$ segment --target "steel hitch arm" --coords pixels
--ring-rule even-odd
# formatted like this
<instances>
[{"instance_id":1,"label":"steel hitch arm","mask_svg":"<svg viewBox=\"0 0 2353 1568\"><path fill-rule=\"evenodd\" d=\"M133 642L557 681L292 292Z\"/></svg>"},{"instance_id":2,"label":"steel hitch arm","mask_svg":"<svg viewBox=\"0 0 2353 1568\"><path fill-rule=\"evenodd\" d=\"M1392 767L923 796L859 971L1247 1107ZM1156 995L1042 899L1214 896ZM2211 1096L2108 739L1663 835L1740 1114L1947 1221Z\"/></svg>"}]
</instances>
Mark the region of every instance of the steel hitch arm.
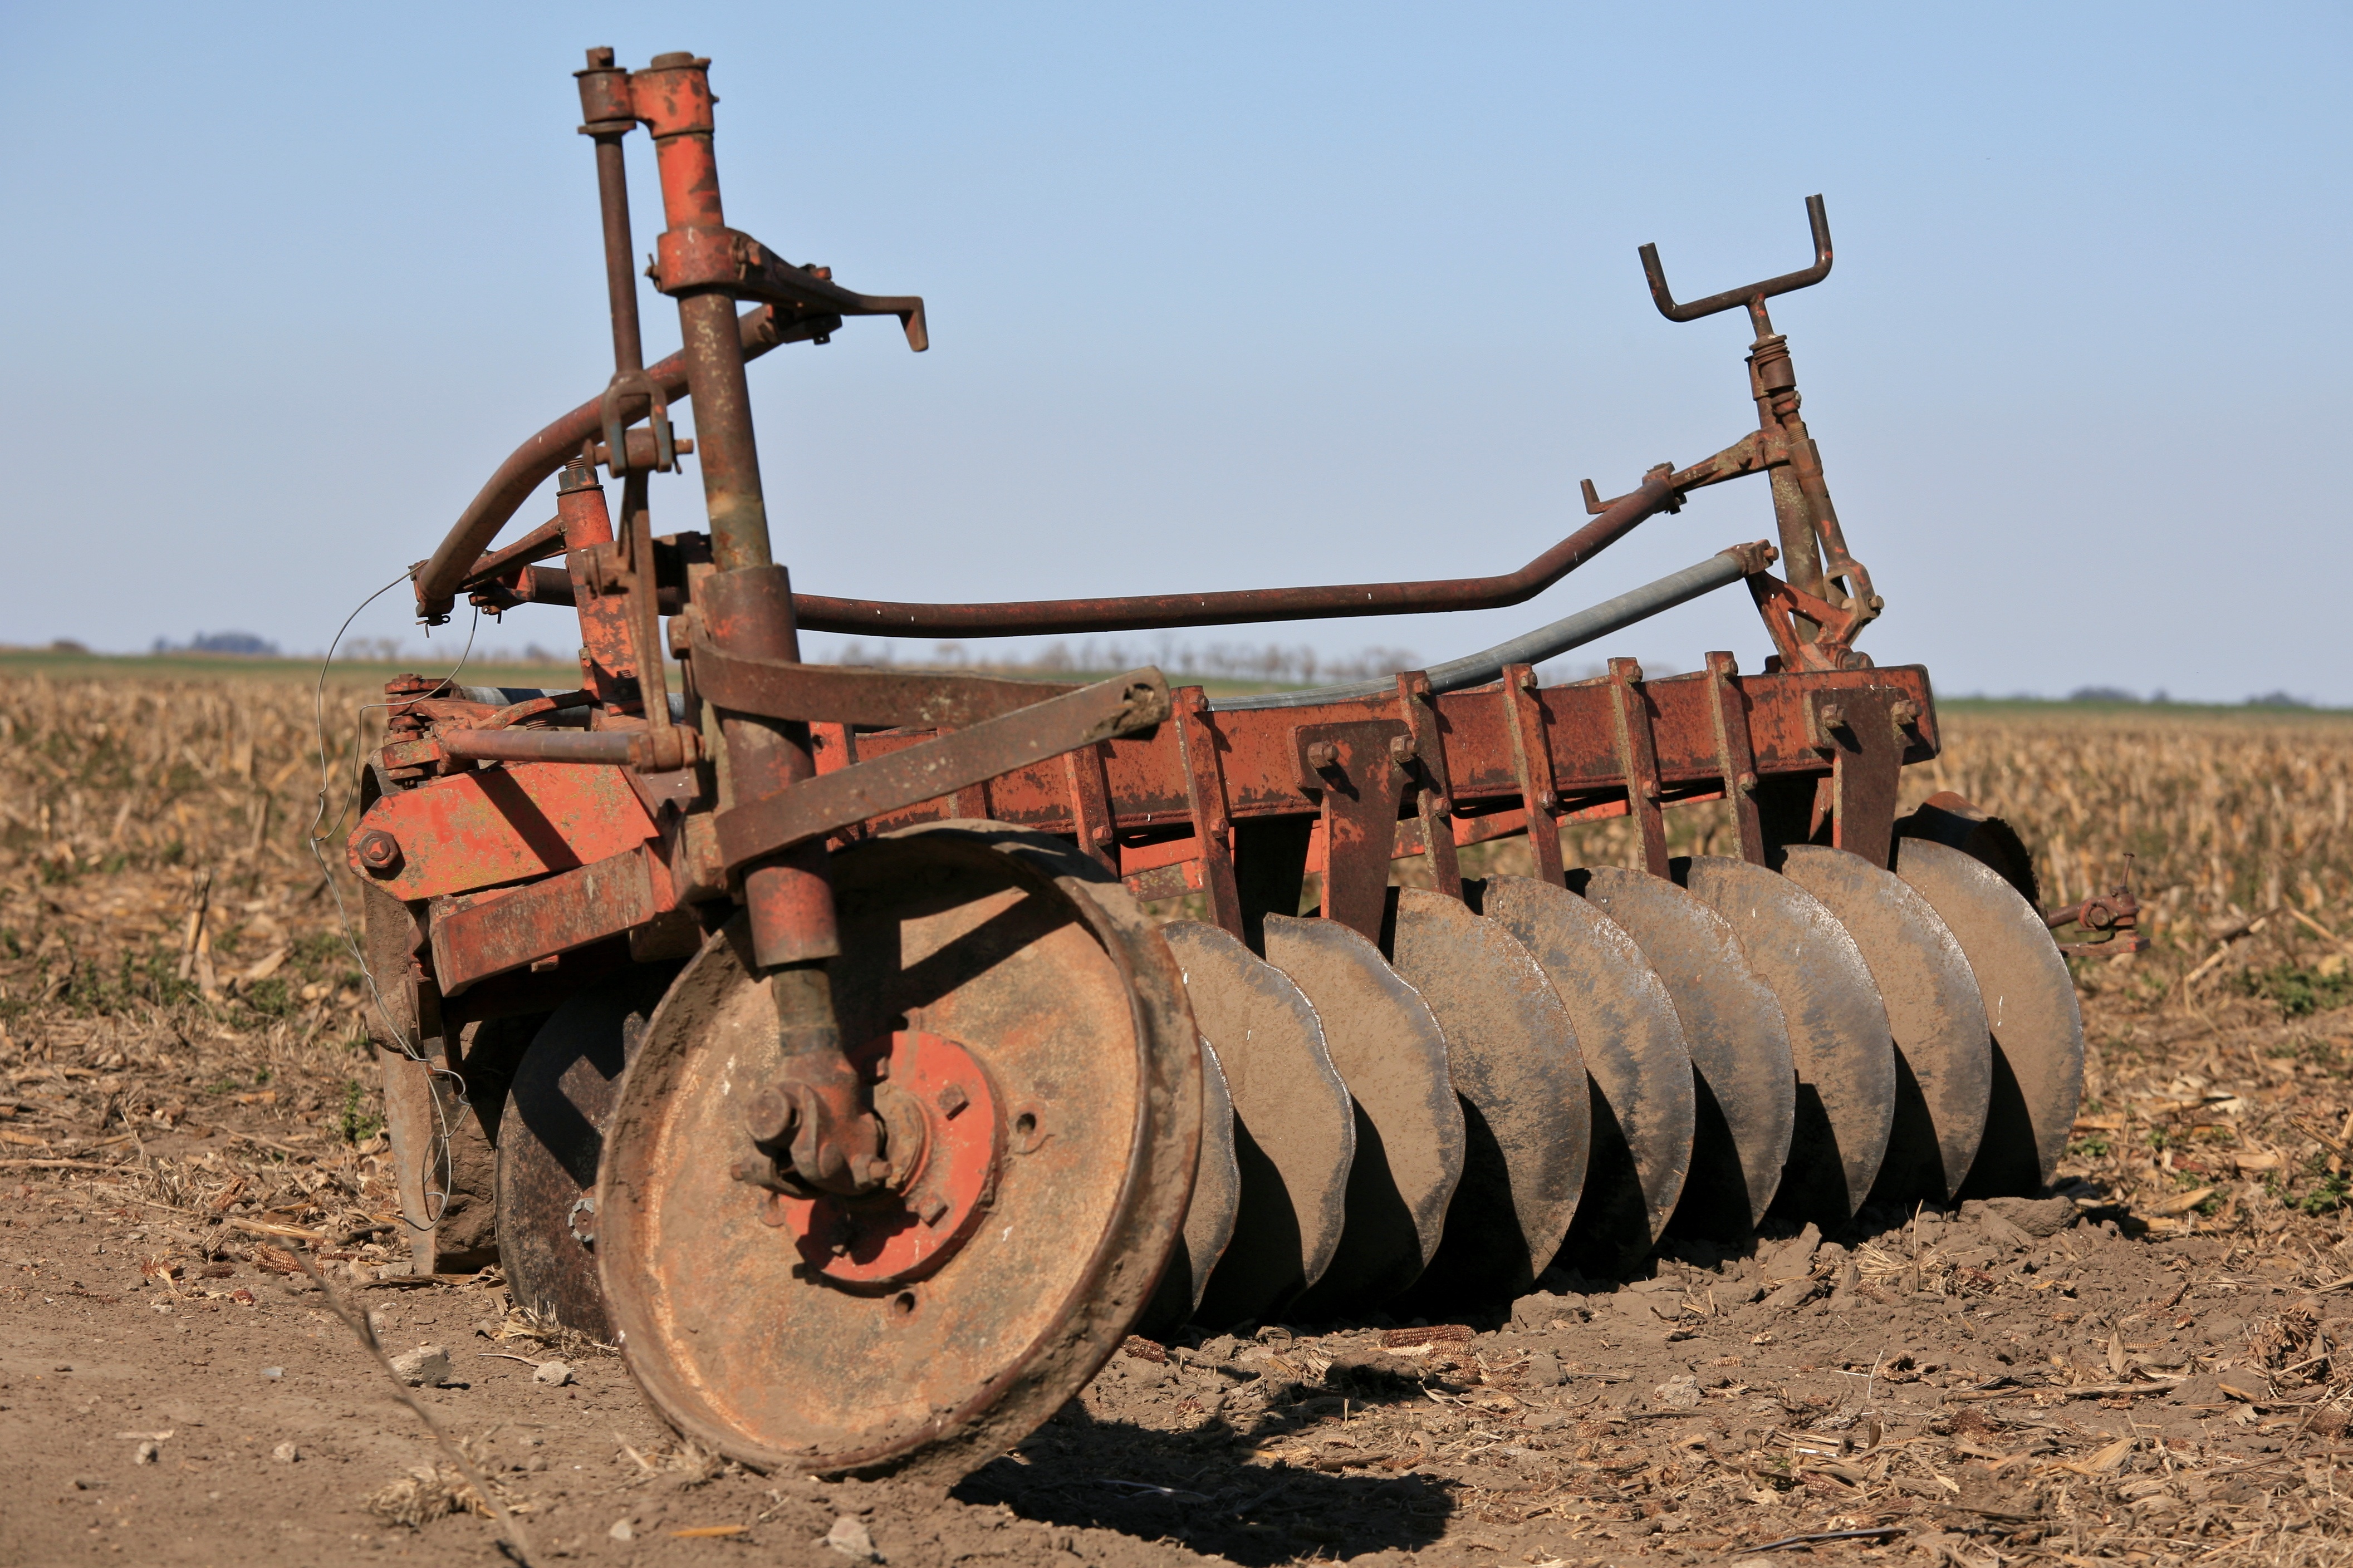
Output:
<instances>
[{"instance_id":1,"label":"steel hitch arm","mask_svg":"<svg viewBox=\"0 0 2353 1568\"><path fill-rule=\"evenodd\" d=\"M791 264L747 234L724 226L668 228L659 238L656 258L647 273L659 291L675 299L712 291L765 303L818 343L826 343L846 317L892 315L899 319L911 350L923 353L929 346L923 300L919 297L881 297L860 294L833 282L830 268Z\"/></svg>"},{"instance_id":2,"label":"steel hitch arm","mask_svg":"<svg viewBox=\"0 0 2353 1568\"><path fill-rule=\"evenodd\" d=\"M715 825L722 858L730 869L850 826L1109 739L1151 728L1168 718L1173 708L1166 682L1157 668L1145 668L1052 697L925 742L802 781L786 789L737 805L717 815Z\"/></svg>"}]
</instances>

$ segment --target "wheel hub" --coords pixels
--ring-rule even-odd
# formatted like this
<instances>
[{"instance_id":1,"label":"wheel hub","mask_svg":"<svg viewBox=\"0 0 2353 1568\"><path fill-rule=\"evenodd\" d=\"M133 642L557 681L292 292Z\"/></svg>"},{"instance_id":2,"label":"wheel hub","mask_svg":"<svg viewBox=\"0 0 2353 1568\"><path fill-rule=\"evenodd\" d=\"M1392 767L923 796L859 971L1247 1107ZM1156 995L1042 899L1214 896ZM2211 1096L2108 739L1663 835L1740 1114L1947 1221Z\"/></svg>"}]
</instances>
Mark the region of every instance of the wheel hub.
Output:
<instances>
[{"instance_id":1,"label":"wheel hub","mask_svg":"<svg viewBox=\"0 0 2353 1568\"><path fill-rule=\"evenodd\" d=\"M873 1087L876 1113L882 1122L889 1174L881 1185L862 1196L800 1195L771 1189L760 1194L761 1222L786 1232L814 1274L850 1290L881 1292L923 1279L943 1266L968 1238L990 1205L1005 1138L997 1096L979 1063L960 1043L910 1027L884 1035L849 1053L852 1064Z\"/></svg>"}]
</instances>

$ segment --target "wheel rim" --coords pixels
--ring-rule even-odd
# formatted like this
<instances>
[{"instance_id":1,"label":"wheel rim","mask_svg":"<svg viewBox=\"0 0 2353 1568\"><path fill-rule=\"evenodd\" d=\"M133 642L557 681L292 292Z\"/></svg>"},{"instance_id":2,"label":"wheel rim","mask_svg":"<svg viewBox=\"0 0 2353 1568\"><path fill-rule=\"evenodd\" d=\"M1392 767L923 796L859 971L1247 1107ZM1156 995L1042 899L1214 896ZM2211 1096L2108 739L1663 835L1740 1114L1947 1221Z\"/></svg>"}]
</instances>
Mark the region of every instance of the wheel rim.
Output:
<instances>
[{"instance_id":1,"label":"wheel rim","mask_svg":"<svg viewBox=\"0 0 2353 1568\"><path fill-rule=\"evenodd\" d=\"M746 973L743 918L709 941L667 994L624 1081L601 1169L600 1273L633 1375L661 1413L688 1436L754 1467L955 1476L966 1473L1050 1416L1099 1369L1146 1302L1178 1233L1198 1152L1201 1097L1197 1035L1166 950L1127 898L1062 845L997 825L951 824L868 840L831 861L844 955L834 963L835 1000L847 1040L913 1027L957 1043L986 1069L1007 1120L1007 1147L986 1223L930 1278L880 1294L852 1292L813 1276L783 1230L758 1223L765 1191L729 1173L748 1145L740 1091L775 1068L775 1029L765 985Z\"/></svg>"}]
</instances>

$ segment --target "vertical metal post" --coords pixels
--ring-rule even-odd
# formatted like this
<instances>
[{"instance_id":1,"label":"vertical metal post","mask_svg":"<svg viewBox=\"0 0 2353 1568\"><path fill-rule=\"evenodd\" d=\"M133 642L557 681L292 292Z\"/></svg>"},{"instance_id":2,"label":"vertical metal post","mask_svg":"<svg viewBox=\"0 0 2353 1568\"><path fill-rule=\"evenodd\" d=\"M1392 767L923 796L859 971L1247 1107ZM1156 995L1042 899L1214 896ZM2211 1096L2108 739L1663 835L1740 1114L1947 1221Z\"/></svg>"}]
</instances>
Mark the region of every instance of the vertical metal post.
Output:
<instances>
[{"instance_id":1,"label":"vertical metal post","mask_svg":"<svg viewBox=\"0 0 2353 1568\"><path fill-rule=\"evenodd\" d=\"M1453 829L1452 805L1442 729L1436 699L1426 671L1407 671L1397 675L1400 715L1408 723L1420 784L1416 808L1423 829L1425 852L1436 891L1459 900L1463 895Z\"/></svg>"},{"instance_id":2,"label":"vertical metal post","mask_svg":"<svg viewBox=\"0 0 2353 1568\"><path fill-rule=\"evenodd\" d=\"M1758 784L1748 723L1746 699L1736 682L1737 668L1734 654L1715 650L1705 655L1719 765L1725 799L1733 811L1742 858L1755 865L1767 866L1768 857L1757 794Z\"/></svg>"},{"instance_id":3,"label":"vertical metal post","mask_svg":"<svg viewBox=\"0 0 2353 1568\"><path fill-rule=\"evenodd\" d=\"M1064 754L1062 761L1071 807L1073 832L1079 848L1115 878L1120 872L1120 860L1102 746L1083 746Z\"/></svg>"},{"instance_id":4,"label":"vertical metal post","mask_svg":"<svg viewBox=\"0 0 2353 1568\"><path fill-rule=\"evenodd\" d=\"M732 653L796 662L800 659L787 576L773 561L741 342L731 297L712 290L681 298L679 309L715 571L703 590L703 611L712 641ZM716 170L708 61L686 53L662 54L632 78L632 107L654 137L670 241L694 240L693 230L724 230L724 217ZM747 871L744 882L755 959L763 967L818 963L838 953L839 946L822 846L812 846ZM730 785L737 800L769 795L815 775L807 726L742 715L722 714ZM831 1028L829 999L824 1026Z\"/></svg>"},{"instance_id":5,"label":"vertical metal post","mask_svg":"<svg viewBox=\"0 0 2353 1568\"><path fill-rule=\"evenodd\" d=\"M1507 665L1503 671L1503 697L1513 751L1514 772L1523 799L1528 842L1535 878L1556 887L1566 886L1559 835L1559 801L1544 721L1544 710L1537 697L1538 682L1533 668L1525 663Z\"/></svg>"},{"instance_id":6,"label":"vertical metal post","mask_svg":"<svg viewBox=\"0 0 2353 1568\"><path fill-rule=\"evenodd\" d=\"M1200 851L1204 890L1208 893L1212 921L1240 941L1246 934L1229 837L1231 825L1221 762L1204 690L1198 687L1183 687L1173 692L1180 750L1186 768L1190 815Z\"/></svg>"},{"instance_id":7,"label":"vertical metal post","mask_svg":"<svg viewBox=\"0 0 2353 1568\"><path fill-rule=\"evenodd\" d=\"M1823 598L1823 574L1811 500L1793 462L1771 468L1768 477L1785 574L1792 585ZM1795 418L1794 371L1783 336L1774 332L1762 296L1747 301L1756 336L1746 361L1761 430L1790 439L1788 423ZM1795 623L1800 641L1813 642L1820 629L1812 621L1799 616ZM1801 422L1796 438L1803 439Z\"/></svg>"},{"instance_id":8,"label":"vertical metal post","mask_svg":"<svg viewBox=\"0 0 2353 1568\"><path fill-rule=\"evenodd\" d=\"M1663 825L1660 780L1649 700L1642 687L1642 671L1635 659L1618 658L1608 661L1620 766L1626 778L1630 816L1635 826L1644 869L1663 879L1671 874Z\"/></svg>"},{"instance_id":9,"label":"vertical metal post","mask_svg":"<svg viewBox=\"0 0 2353 1568\"><path fill-rule=\"evenodd\" d=\"M577 73L584 119L580 132L592 138L595 145L616 369L622 374L644 369L622 139L635 126L629 73L615 66L612 47L597 47L587 50L587 68Z\"/></svg>"}]
</instances>

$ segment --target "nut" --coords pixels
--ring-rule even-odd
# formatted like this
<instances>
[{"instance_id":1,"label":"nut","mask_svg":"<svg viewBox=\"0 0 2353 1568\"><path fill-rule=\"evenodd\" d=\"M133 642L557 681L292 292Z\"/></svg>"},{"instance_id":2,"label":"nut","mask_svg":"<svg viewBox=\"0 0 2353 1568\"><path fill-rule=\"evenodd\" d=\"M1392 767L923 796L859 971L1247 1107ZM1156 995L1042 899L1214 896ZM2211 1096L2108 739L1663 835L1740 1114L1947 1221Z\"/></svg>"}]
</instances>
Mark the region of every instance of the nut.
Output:
<instances>
[{"instance_id":1,"label":"nut","mask_svg":"<svg viewBox=\"0 0 2353 1568\"><path fill-rule=\"evenodd\" d=\"M1389 751L1393 761L1400 764L1412 763L1418 754L1414 738L1409 734L1398 734L1391 737L1389 743Z\"/></svg>"},{"instance_id":2,"label":"nut","mask_svg":"<svg viewBox=\"0 0 2353 1568\"><path fill-rule=\"evenodd\" d=\"M1305 758L1310 768L1319 773L1337 768L1339 762L1339 752L1335 743L1328 741L1319 741L1309 743L1305 749Z\"/></svg>"},{"instance_id":3,"label":"nut","mask_svg":"<svg viewBox=\"0 0 2353 1568\"><path fill-rule=\"evenodd\" d=\"M1819 708L1819 715L1820 725L1826 731L1846 728L1848 721L1842 706L1837 703L1825 702Z\"/></svg>"},{"instance_id":4,"label":"nut","mask_svg":"<svg viewBox=\"0 0 2353 1568\"><path fill-rule=\"evenodd\" d=\"M404 859L404 854L398 840L391 834L378 828L363 834L357 845L358 858L374 874L387 876L396 872Z\"/></svg>"},{"instance_id":5,"label":"nut","mask_svg":"<svg viewBox=\"0 0 2353 1568\"><path fill-rule=\"evenodd\" d=\"M777 1145L789 1136L796 1118L793 1104L787 1097L773 1087L759 1090L750 1097L745 1109L746 1127L754 1143L763 1146Z\"/></svg>"}]
</instances>

